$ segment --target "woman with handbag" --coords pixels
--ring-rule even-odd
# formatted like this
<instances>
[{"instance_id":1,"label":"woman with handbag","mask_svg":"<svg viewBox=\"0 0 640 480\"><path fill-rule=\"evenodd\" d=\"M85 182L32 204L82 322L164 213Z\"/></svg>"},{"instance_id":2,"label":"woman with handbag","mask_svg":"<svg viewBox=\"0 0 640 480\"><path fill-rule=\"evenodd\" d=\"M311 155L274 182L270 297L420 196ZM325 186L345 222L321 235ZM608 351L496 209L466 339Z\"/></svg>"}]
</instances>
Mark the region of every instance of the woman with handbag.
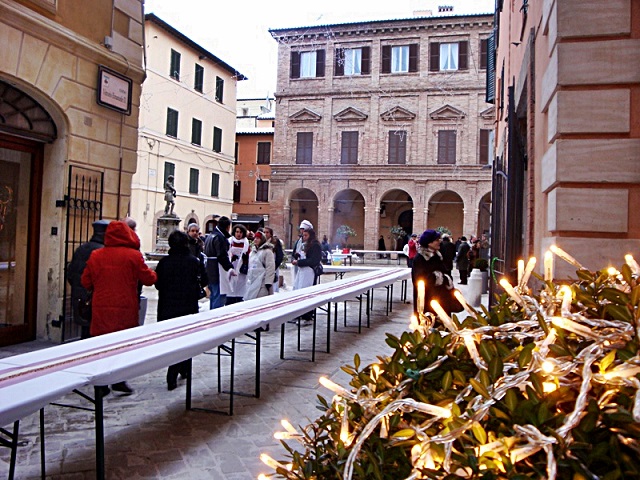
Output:
<instances>
[{"instance_id":1,"label":"woman with handbag","mask_svg":"<svg viewBox=\"0 0 640 480\"><path fill-rule=\"evenodd\" d=\"M263 232L257 231L254 236L253 246L249 256L249 260L246 289L243 299L248 300L273 294L273 281L275 273L275 258L272 244L267 242Z\"/></svg>"},{"instance_id":2,"label":"woman with handbag","mask_svg":"<svg viewBox=\"0 0 640 480\"><path fill-rule=\"evenodd\" d=\"M229 238L229 250L228 252L229 258L237 275L230 280L230 291L227 295L226 305L228 305L242 301L246 291L247 276L248 270L249 253L251 246L247 236L248 232L246 227L241 224L237 224L232 227L232 234Z\"/></svg>"},{"instance_id":3,"label":"woman with handbag","mask_svg":"<svg viewBox=\"0 0 640 480\"><path fill-rule=\"evenodd\" d=\"M423 231L418 243L418 252L413 261L412 273L414 304L414 314L417 315L418 309L418 282L422 280L425 284L424 306L423 313L435 313L430 304L431 300L436 300L447 314L462 311L463 307L454 296L453 281L440 253L441 234L435 230L430 229Z\"/></svg>"},{"instance_id":4,"label":"woman with handbag","mask_svg":"<svg viewBox=\"0 0 640 480\"><path fill-rule=\"evenodd\" d=\"M162 321L181 316L198 313L199 309L198 301L200 297L200 290L209 283L199 260L191 254L188 244L188 236L184 232L177 230L169 235L168 241L170 249L167 256L160 260L156 268L157 279L155 286L159 293L158 302L157 320ZM169 366L167 373L167 390L174 390L177 386L177 380L179 373L184 379L189 375L191 359Z\"/></svg>"}]
</instances>

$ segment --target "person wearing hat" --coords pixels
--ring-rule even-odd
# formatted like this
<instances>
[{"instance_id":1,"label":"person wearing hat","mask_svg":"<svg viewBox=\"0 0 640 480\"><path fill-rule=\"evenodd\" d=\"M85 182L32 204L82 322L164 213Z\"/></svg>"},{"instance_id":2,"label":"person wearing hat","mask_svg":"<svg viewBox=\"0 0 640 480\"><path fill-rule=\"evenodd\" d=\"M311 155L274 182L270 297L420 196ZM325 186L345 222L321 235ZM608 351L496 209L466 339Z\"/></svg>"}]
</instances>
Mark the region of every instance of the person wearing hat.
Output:
<instances>
[{"instance_id":1,"label":"person wearing hat","mask_svg":"<svg viewBox=\"0 0 640 480\"><path fill-rule=\"evenodd\" d=\"M273 245L267 241L265 234L260 231L254 233L254 240L249 257L249 263L246 284L246 288L243 299L248 300L273 294L273 285L275 274L275 257L273 251Z\"/></svg>"},{"instance_id":2,"label":"person wearing hat","mask_svg":"<svg viewBox=\"0 0 640 480\"><path fill-rule=\"evenodd\" d=\"M461 236L461 243L457 253L455 261L460 277L460 284L466 285L471 263L469 256L471 248L465 236Z\"/></svg>"},{"instance_id":3,"label":"person wearing hat","mask_svg":"<svg viewBox=\"0 0 640 480\"><path fill-rule=\"evenodd\" d=\"M435 230L429 229L424 231L420 237L418 251L413 263L412 272L414 303L414 314L418 314L418 282L425 281L424 309L422 313L435 313L430 304L432 300L436 300L448 314L461 311L462 307L453 294L453 280L448 273L440 252L441 234Z\"/></svg>"},{"instance_id":4,"label":"person wearing hat","mask_svg":"<svg viewBox=\"0 0 640 480\"><path fill-rule=\"evenodd\" d=\"M90 318L83 318L79 310L80 303L88 301L89 293L81 284L81 277L90 256L93 251L104 247L104 239L109 220L98 220L92 223L93 230L93 234L90 240L80 245L74 252L72 259L67 268L67 279L71 287L72 309L73 320L77 325L81 326L81 339L90 338Z\"/></svg>"},{"instance_id":5,"label":"person wearing hat","mask_svg":"<svg viewBox=\"0 0 640 480\"><path fill-rule=\"evenodd\" d=\"M313 230L313 225L307 220L302 220L299 227L299 237L294 245L292 253L292 258L296 258L296 254L299 256L303 249L304 243L305 243L302 237L304 232L308 230ZM298 266L294 264L293 278L295 284L295 279L298 273Z\"/></svg>"}]
</instances>

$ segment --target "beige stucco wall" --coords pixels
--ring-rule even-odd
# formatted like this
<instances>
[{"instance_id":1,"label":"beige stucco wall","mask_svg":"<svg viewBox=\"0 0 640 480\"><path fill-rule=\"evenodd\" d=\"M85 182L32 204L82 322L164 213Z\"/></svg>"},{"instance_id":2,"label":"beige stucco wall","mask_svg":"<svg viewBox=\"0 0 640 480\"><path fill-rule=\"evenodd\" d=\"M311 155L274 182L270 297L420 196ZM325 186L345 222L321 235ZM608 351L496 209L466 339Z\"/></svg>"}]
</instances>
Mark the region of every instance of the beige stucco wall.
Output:
<instances>
[{"instance_id":1,"label":"beige stucco wall","mask_svg":"<svg viewBox=\"0 0 640 480\"><path fill-rule=\"evenodd\" d=\"M138 146L138 172L133 176L131 214L138 223L138 232L144 253L155 249L156 234L155 227L157 218L164 213L164 162L175 163L175 187L177 191L176 205L174 211L181 219L195 218L204 230L204 224L215 215L230 215L232 211L237 81L233 74L210 59L204 58L200 59L201 53L191 48L151 21L146 21L147 55L147 77L143 85L140 114L140 134ZM166 135L167 107L178 111L178 137L173 138ZM180 82L169 77L171 48L181 54L181 67ZM202 120L202 146L191 144L192 118ZM203 94L194 90L194 72L196 63L204 67L204 81ZM191 168L199 170L199 185L198 194L189 193L189 173ZM222 153L213 152L213 126L222 129ZM223 103L215 101L215 88L216 76L224 80ZM218 197L211 197L211 183L212 173L220 174L220 191Z\"/></svg>"},{"instance_id":2,"label":"beige stucco wall","mask_svg":"<svg viewBox=\"0 0 640 480\"><path fill-rule=\"evenodd\" d=\"M75 164L103 171L105 176L103 216L107 218L115 218L125 213L130 190L130 181L136 167L139 86L143 78L142 63L142 35L139 33L123 39L122 45L138 45L134 55L126 52L128 64L122 57L123 52L115 44L113 52L72 30L82 22L88 23L88 19L77 14L75 20L62 25L51 12L45 15L29 8L30 2L19 3L9 0L1 0L0 6L0 78L33 97L49 112L57 126L58 138L54 143L45 147L40 235L40 248L37 317L37 336L59 339L60 330L51 326L52 321L57 320L62 311L65 209L55 207L56 200L64 199L69 166ZM96 104L96 90L98 65L104 65L133 79L133 115L127 116ZM118 8L120 14L127 15L130 23L141 23L141 2L137 0L116 1L128 14ZM57 228L58 235L52 235L52 228ZM122 208L117 211L118 202Z\"/></svg>"}]
</instances>

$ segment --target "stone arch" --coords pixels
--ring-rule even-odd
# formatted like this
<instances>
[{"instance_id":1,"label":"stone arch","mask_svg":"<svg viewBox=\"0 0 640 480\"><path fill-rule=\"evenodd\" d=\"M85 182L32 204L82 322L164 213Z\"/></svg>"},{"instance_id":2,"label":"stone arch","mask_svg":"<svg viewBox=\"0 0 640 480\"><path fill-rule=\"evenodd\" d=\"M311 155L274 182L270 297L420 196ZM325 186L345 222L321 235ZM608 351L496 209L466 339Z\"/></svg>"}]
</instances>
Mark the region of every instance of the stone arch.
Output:
<instances>
[{"instance_id":1,"label":"stone arch","mask_svg":"<svg viewBox=\"0 0 640 480\"><path fill-rule=\"evenodd\" d=\"M289 219L285 218L286 240L287 245L292 246L296 239L299 225L302 220L308 220L313 224L317 234L319 234L318 229L318 210L319 200L317 195L313 190L306 188L299 188L291 191L285 204L289 204Z\"/></svg>"},{"instance_id":2,"label":"stone arch","mask_svg":"<svg viewBox=\"0 0 640 480\"><path fill-rule=\"evenodd\" d=\"M386 245L393 250L401 250L407 239L395 237L391 233L391 228L395 226L399 225L409 234L412 232L414 219L413 211L414 207L414 202L410 193L402 189L389 189L380 196L379 206L380 210L379 235L383 235Z\"/></svg>"},{"instance_id":3,"label":"stone arch","mask_svg":"<svg viewBox=\"0 0 640 480\"><path fill-rule=\"evenodd\" d=\"M464 202L462 198L458 193L451 190L440 190L432 195L429 199L428 204L428 209L427 228L434 229L441 227L445 227L449 229L454 239L465 234L464 229Z\"/></svg>"},{"instance_id":4,"label":"stone arch","mask_svg":"<svg viewBox=\"0 0 640 480\"><path fill-rule=\"evenodd\" d=\"M332 223L332 231L327 233L332 244L340 244L342 240L336 235L337 229L342 225L348 225L356 232L356 236L349 239L347 244L352 248L363 248L365 241L365 205L366 201L364 196L360 191L349 188L336 192L332 200L333 214Z\"/></svg>"},{"instance_id":5,"label":"stone arch","mask_svg":"<svg viewBox=\"0 0 640 480\"><path fill-rule=\"evenodd\" d=\"M492 201L491 196L491 192L487 192L481 196L478 206L478 226L476 234L479 237L484 234L489 237L491 221L491 205Z\"/></svg>"}]
</instances>

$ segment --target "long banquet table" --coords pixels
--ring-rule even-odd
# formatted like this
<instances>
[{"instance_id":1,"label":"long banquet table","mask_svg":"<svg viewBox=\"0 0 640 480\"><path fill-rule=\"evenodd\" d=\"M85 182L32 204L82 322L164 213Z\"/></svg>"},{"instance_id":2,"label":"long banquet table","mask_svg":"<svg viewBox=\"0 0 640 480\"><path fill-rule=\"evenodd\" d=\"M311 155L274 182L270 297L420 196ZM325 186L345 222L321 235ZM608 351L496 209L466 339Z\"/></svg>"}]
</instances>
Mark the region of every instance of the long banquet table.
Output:
<instances>
[{"instance_id":1,"label":"long banquet table","mask_svg":"<svg viewBox=\"0 0 640 480\"><path fill-rule=\"evenodd\" d=\"M347 300L375 288L388 286L399 280L405 281L411 274L407 268L376 269L354 277L239 303L218 309L173 319L2 359L0 363L0 426L13 423L30 414L34 413L63 396L85 386L95 386L96 438L96 460L97 478L104 478L104 434L102 422L102 395L98 387L112 384L146 374L201 354L235 338L262 328L277 326L295 318L307 311L326 304Z\"/></svg>"}]
</instances>

